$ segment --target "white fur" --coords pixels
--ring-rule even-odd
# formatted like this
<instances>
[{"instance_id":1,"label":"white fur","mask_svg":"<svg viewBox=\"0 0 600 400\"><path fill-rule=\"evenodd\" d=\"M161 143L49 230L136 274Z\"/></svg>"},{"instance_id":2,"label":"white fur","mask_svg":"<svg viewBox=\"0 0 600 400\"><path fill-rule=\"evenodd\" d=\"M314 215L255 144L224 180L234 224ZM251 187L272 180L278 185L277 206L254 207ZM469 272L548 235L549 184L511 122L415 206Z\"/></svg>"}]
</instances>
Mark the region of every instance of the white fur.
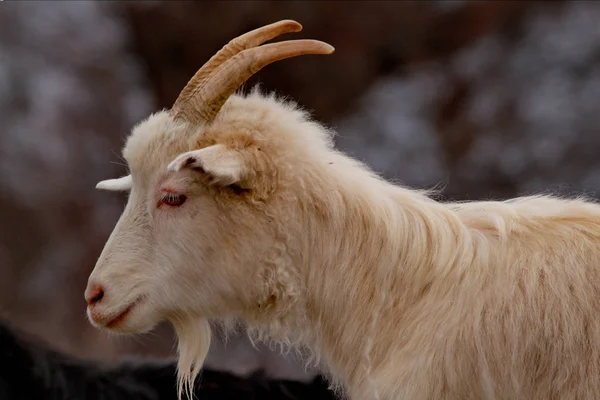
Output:
<instances>
[{"instance_id":1,"label":"white fur","mask_svg":"<svg viewBox=\"0 0 600 400\"><path fill-rule=\"evenodd\" d=\"M180 342L181 388L194 379L205 355L211 333L205 320L219 318L246 320L253 331L293 346L304 346L326 365L334 384L353 399L600 399L600 207L591 201L540 196L526 197L503 202L438 203L422 192L387 183L363 164L334 149L331 132L289 103L255 92L247 96L231 96L214 122L200 127L173 120L167 112L156 113L133 129L123 152L133 176L129 200L91 275L90 283L104 286L106 296L88 312L91 322L100 327L135 301L130 314L110 330L130 333L148 330L165 318L175 324ZM180 208L159 206L163 190L184 194L188 199ZM180 168L191 155L202 169ZM227 177L220 185L209 183ZM235 180L237 189L226 185Z\"/></svg>"}]
</instances>

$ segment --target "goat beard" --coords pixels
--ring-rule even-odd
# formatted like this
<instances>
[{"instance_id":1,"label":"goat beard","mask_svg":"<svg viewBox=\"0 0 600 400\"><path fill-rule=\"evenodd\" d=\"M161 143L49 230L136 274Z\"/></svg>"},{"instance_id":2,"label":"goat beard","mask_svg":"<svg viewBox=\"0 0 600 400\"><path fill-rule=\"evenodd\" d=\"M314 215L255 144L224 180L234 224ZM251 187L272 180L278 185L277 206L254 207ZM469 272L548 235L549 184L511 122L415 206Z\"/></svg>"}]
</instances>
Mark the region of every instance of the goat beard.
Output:
<instances>
[{"instance_id":1,"label":"goat beard","mask_svg":"<svg viewBox=\"0 0 600 400\"><path fill-rule=\"evenodd\" d=\"M171 321L176 331L178 342L178 363L177 367L178 399L181 400L184 390L188 399L192 399L194 384L195 380L199 374L206 359L210 346L212 333L210 324L208 320L204 318L197 319L189 318L173 319Z\"/></svg>"}]
</instances>

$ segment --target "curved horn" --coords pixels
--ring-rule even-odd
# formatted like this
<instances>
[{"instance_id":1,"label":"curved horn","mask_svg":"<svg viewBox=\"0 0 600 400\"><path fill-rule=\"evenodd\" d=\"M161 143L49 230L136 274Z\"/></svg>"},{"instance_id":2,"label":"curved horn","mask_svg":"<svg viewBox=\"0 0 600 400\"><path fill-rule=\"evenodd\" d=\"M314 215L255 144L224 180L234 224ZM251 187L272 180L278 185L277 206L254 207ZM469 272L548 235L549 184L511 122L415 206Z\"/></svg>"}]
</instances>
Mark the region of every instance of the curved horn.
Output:
<instances>
[{"instance_id":1,"label":"curved horn","mask_svg":"<svg viewBox=\"0 0 600 400\"><path fill-rule=\"evenodd\" d=\"M314 40L294 40L269 44L242 51L223 63L219 69L208 78L190 97L186 103L186 107L179 110L178 113L189 122L196 123L213 121L224 103L239 86L264 67L276 61L292 57L309 54L330 54L334 52L334 48L326 43Z\"/></svg>"},{"instance_id":2,"label":"curved horn","mask_svg":"<svg viewBox=\"0 0 600 400\"><path fill-rule=\"evenodd\" d=\"M291 20L282 20L256 29L246 33L232 40L220 50L204 64L188 82L177 98L172 108L172 112L177 115L189 98L193 96L194 91L198 89L207 78L224 62L237 54L243 50L259 46L265 42L285 33L298 32L302 30L302 25L295 21ZM185 111L183 115L189 114Z\"/></svg>"}]
</instances>

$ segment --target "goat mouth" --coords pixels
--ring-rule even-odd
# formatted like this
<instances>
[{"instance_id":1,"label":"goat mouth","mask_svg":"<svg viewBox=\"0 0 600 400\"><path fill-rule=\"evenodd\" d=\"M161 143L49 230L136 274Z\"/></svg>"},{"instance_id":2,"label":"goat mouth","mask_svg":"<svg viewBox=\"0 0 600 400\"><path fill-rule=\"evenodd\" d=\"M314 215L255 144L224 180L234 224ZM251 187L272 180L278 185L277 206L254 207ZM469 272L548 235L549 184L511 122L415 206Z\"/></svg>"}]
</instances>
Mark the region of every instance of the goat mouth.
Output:
<instances>
[{"instance_id":1,"label":"goat mouth","mask_svg":"<svg viewBox=\"0 0 600 400\"><path fill-rule=\"evenodd\" d=\"M118 325L123 321L124 321L134 307L138 304L139 300L136 300L130 305L122 312L114 318L108 322L105 326L108 328L112 328L117 326Z\"/></svg>"}]
</instances>

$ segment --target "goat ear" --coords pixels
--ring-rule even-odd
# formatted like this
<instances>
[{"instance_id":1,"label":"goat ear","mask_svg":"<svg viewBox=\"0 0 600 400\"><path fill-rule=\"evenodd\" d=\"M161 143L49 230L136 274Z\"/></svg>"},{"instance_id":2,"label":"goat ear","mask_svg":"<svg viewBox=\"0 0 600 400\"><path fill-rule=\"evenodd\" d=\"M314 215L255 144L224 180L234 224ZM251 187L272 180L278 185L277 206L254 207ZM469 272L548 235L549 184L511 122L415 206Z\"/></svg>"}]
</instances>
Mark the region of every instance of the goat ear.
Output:
<instances>
[{"instance_id":1,"label":"goat ear","mask_svg":"<svg viewBox=\"0 0 600 400\"><path fill-rule=\"evenodd\" d=\"M187 152L180 155L168 165L168 170L173 171L178 171L184 168L198 169L210 175L214 184L227 185L238 183L247 175L247 166L243 157L238 151L230 149L221 144L218 144L198 150Z\"/></svg>"},{"instance_id":2,"label":"goat ear","mask_svg":"<svg viewBox=\"0 0 600 400\"><path fill-rule=\"evenodd\" d=\"M115 191L123 191L130 190L132 186L132 180L131 175L127 175L120 178L114 179L104 180L97 183L96 188L100 190Z\"/></svg>"}]
</instances>

